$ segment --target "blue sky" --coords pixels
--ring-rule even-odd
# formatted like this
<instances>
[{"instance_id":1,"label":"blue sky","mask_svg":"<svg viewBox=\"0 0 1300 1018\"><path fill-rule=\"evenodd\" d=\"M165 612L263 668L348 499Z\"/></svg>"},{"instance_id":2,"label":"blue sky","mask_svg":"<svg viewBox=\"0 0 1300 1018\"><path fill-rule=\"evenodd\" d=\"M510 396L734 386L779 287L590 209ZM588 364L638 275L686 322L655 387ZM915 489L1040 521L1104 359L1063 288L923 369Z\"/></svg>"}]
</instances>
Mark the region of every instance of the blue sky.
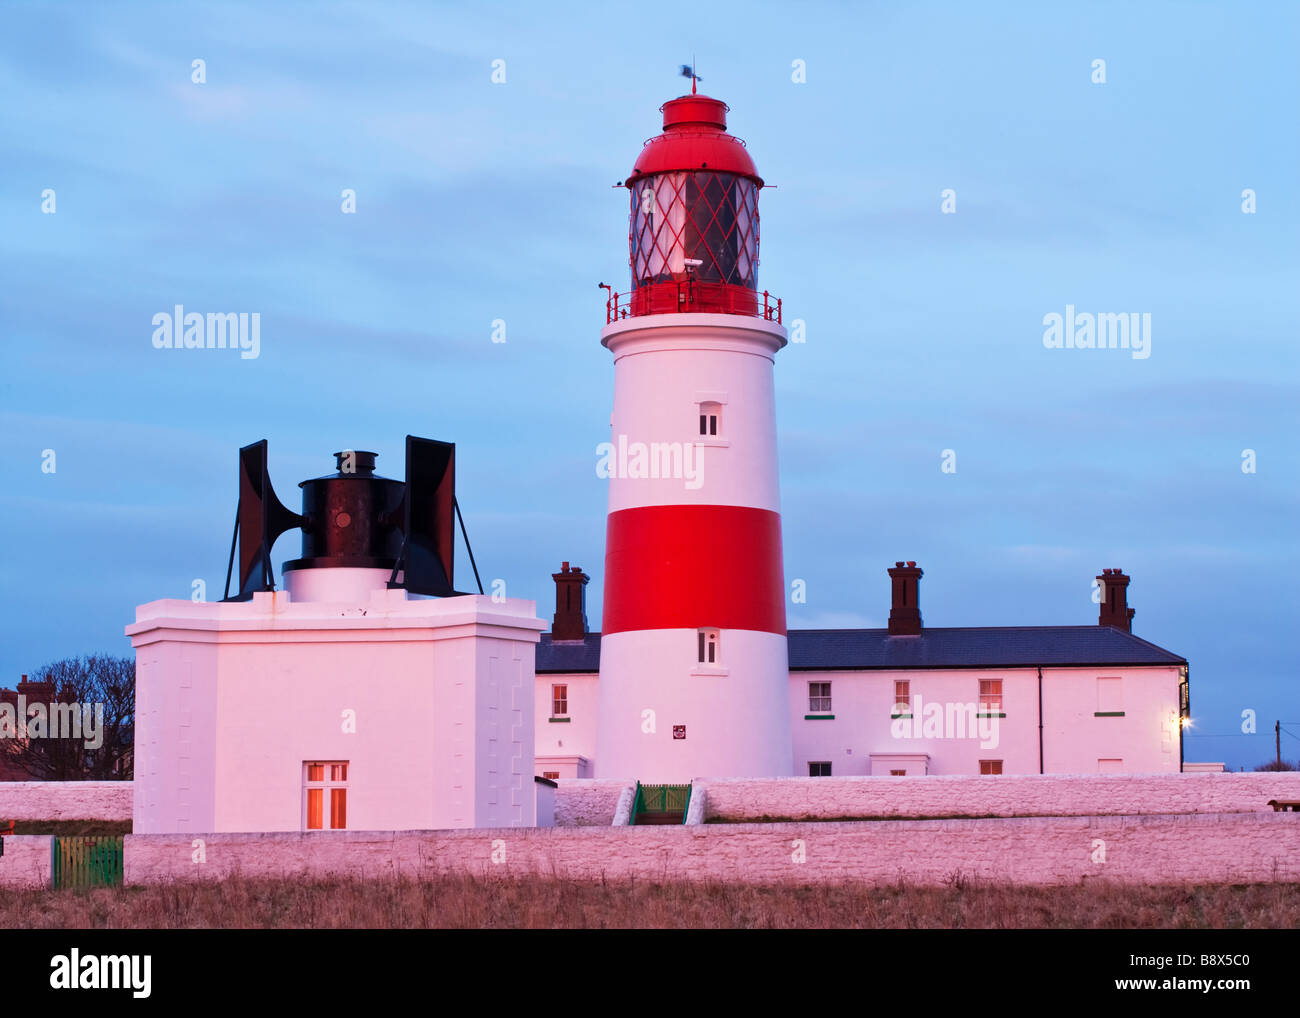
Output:
<instances>
[{"instance_id":1,"label":"blue sky","mask_svg":"<svg viewBox=\"0 0 1300 1018\"><path fill-rule=\"evenodd\" d=\"M266 436L276 486L293 507L296 481L329 471L336 448L374 448L382 472L398 477L407 432L458 443L459 493L482 572L550 614L553 570L566 558L593 573L589 617L598 624L606 483L595 475L595 445L607 438L613 365L599 343L605 281L627 289L625 176L692 55L764 174L761 281L808 330L777 358L786 574L807 581L808 604L790 606L791 627L882 625L888 610L887 565L906 557L923 565L922 610L930 626L1094 623L1091 578L1108 565L1129 571L1136 633L1190 659L1195 727L1186 756L1250 766L1271 756L1274 718L1299 733L1297 360L1299 7L1279 4L482 5L367 4L7 4L0 16L0 337L0 441L3 617L0 686L69 653L131 651L121 629L145 600L189 596L196 577L219 597L233 522L237 447ZM153 349L151 316L180 303L193 310L260 312L262 356ZM1152 354L1043 348L1043 315L1079 311L1151 313ZM1259 735L1235 738L1245 709L1257 711ZM276 545L276 565L298 553L291 534ZM342 189L356 189L357 214L340 213ZM941 450L956 451L957 473L940 472ZM1257 473L1242 473L1242 450L1256 450ZM940 212L945 188L956 190L957 213ZM492 320L506 321L507 342L491 343ZM206 61L206 84L191 82L192 60ZM1091 82L1093 60L1106 60L1106 84ZM1283 735L1284 756L1300 757L1300 739ZM1257 213L1241 212L1245 188L1256 191ZM56 213L40 211L45 189L56 190ZM792 61L806 62L806 83L792 82Z\"/></svg>"}]
</instances>

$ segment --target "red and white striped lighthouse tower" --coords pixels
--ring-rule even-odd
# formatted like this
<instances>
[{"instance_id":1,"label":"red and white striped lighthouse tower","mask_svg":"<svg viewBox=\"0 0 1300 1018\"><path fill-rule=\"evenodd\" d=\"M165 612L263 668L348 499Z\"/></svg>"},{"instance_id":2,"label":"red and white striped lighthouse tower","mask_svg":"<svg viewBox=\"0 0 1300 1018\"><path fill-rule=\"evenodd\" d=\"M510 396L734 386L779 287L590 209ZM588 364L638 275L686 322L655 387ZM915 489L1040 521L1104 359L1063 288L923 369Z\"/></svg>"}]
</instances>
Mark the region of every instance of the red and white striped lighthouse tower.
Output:
<instances>
[{"instance_id":1,"label":"red and white striped lighthouse tower","mask_svg":"<svg viewBox=\"0 0 1300 1018\"><path fill-rule=\"evenodd\" d=\"M759 191L764 185L743 142L726 132L726 103L694 92L663 104L663 133L647 141L625 185L630 193L631 291L611 294L601 342L615 355L615 379L595 764L598 777L681 783L695 777L790 775L793 769L773 378L774 354L787 343L779 301L758 289Z\"/></svg>"}]
</instances>

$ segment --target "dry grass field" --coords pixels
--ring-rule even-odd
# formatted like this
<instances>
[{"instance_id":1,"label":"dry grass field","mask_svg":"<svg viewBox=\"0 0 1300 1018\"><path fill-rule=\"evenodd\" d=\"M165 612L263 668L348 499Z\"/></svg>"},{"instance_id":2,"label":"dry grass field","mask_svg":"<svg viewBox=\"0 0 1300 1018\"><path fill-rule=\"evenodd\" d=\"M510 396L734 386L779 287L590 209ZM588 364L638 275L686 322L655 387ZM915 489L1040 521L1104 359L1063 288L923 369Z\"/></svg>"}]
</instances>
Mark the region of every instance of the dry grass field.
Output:
<instances>
[{"instance_id":1,"label":"dry grass field","mask_svg":"<svg viewBox=\"0 0 1300 1018\"><path fill-rule=\"evenodd\" d=\"M843 886L793 887L645 881L587 882L541 877L514 879L454 875L429 880L351 879L284 881L234 879L223 882L83 890L0 890L0 928L706 928L792 929L797 928L1295 928L1300 925L1300 884L1127 887L1101 883L1053 888L988 886L960 881L941 888Z\"/></svg>"}]
</instances>

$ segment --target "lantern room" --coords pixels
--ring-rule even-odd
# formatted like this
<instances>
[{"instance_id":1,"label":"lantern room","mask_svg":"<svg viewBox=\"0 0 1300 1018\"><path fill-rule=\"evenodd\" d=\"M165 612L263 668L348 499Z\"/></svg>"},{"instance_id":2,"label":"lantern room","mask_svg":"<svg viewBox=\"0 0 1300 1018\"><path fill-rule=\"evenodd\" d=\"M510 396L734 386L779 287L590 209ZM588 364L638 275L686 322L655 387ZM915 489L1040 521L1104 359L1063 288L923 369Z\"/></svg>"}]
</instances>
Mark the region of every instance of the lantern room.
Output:
<instances>
[{"instance_id":1,"label":"lantern room","mask_svg":"<svg viewBox=\"0 0 1300 1018\"><path fill-rule=\"evenodd\" d=\"M630 193L630 294L611 294L606 321L641 315L687 312L721 313L760 316L779 322L778 301L758 289L759 237L758 193L764 184L743 141L726 132L726 103L707 96L691 93L663 104L663 133L648 140L624 184Z\"/></svg>"}]
</instances>

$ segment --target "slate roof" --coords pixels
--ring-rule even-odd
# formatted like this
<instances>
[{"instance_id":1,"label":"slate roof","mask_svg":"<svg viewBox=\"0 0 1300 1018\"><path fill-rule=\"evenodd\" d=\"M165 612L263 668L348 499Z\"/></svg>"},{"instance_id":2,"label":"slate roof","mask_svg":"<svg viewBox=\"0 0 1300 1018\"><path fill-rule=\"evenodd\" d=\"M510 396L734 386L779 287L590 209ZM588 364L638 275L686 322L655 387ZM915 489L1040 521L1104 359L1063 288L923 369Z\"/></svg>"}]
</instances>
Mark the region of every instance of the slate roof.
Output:
<instances>
[{"instance_id":1,"label":"slate roof","mask_svg":"<svg viewBox=\"0 0 1300 1018\"><path fill-rule=\"evenodd\" d=\"M1070 626L925 628L919 636L890 636L886 629L790 630L788 634L789 666L793 671L983 668L1042 666L1094 666L1187 665L1186 659L1138 637L1107 625ZM600 633L589 633L583 641L552 642L549 634L543 634L535 652L537 674L599 672Z\"/></svg>"}]
</instances>

